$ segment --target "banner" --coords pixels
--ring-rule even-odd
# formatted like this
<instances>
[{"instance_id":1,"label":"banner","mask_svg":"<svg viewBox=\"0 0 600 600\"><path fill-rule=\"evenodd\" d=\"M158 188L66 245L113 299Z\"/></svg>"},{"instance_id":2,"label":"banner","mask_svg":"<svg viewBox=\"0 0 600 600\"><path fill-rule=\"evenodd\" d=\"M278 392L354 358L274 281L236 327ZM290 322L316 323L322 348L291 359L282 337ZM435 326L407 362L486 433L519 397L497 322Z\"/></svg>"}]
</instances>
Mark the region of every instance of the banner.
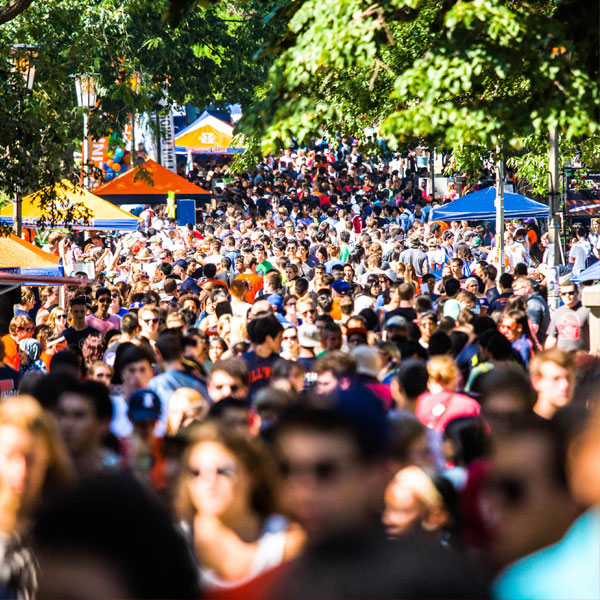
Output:
<instances>
[{"instance_id":1,"label":"banner","mask_svg":"<svg viewBox=\"0 0 600 600\"><path fill-rule=\"evenodd\" d=\"M566 181L567 185L566 201L565 210L568 217L595 217L600 216L600 172L579 172L575 171L567 175Z\"/></svg>"}]
</instances>

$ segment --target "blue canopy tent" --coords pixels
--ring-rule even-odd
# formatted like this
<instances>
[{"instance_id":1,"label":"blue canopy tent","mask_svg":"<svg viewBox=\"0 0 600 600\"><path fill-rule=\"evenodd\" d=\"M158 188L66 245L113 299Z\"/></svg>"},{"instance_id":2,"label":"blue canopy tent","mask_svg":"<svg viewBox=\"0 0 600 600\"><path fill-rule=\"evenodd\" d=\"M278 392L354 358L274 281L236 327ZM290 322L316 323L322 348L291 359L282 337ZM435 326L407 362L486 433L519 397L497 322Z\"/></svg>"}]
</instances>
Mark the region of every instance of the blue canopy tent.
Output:
<instances>
[{"instance_id":1,"label":"blue canopy tent","mask_svg":"<svg viewBox=\"0 0 600 600\"><path fill-rule=\"evenodd\" d=\"M572 277L571 280L577 283L589 281L600 280L600 261L598 261L593 264L583 271L579 273L579 275Z\"/></svg>"},{"instance_id":2,"label":"blue canopy tent","mask_svg":"<svg viewBox=\"0 0 600 600\"><path fill-rule=\"evenodd\" d=\"M482 190L468 194L431 212L431 220L443 221L476 220L490 221L496 218L495 202L496 198L496 187L487 187ZM506 220L524 218L549 218L549 207L519 194L504 192L504 215Z\"/></svg>"}]
</instances>

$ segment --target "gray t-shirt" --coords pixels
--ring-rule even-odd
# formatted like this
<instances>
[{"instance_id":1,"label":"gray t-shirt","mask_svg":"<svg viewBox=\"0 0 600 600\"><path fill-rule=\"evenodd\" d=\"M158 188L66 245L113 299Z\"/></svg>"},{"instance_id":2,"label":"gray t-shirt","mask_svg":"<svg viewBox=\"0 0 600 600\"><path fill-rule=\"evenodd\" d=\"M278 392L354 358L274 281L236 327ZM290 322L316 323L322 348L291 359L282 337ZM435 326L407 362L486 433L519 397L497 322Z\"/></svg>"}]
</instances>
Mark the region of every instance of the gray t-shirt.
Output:
<instances>
[{"instance_id":1,"label":"gray t-shirt","mask_svg":"<svg viewBox=\"0 0 600 600\"><path fill-rule=\"evenodd\" d=\"M557 348L568 351L580 350L589 351L590 347L589 338L589 319L590 309L579 303L572 309L565 305L555 310L552 316L548 334L549 335L557 338Z\"/></svg>"},{"instance_id":2,"label":"gray t-shirt","mask_svg":"<svg viewBox=\"0 0 600 600\"><path fill-rule=\"evenodd\" d=\"M402 252L399 257L401 262L407 264L411 264L414 266L417 277L422 277L425 273L425 269L428 263L427 254L418 248L411 248L403 251Z\"/></svg>"},{"instance_id":3,"label":"gray t-shirt","mask_svg":"<svg viewBox=\"0 0 600 600\"><path fill-rule=\"evenodd\" d=\"M533 294L527 301L527 316L530 322L536 324L538 327L536 335L540 344L543 344L546 338L550 320L550 313L548 305L539 294Z\"/></svg>"}]
</instances>

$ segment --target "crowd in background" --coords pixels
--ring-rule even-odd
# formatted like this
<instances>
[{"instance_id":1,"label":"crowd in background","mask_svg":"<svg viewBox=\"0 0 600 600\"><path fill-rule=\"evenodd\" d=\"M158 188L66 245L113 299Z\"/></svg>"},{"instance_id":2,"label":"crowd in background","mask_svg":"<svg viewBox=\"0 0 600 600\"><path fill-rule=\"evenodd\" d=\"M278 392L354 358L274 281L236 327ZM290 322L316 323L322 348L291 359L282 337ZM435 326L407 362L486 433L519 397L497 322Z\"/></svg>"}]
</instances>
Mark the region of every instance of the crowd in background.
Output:
<instances>
[{"instance_id":1,"label":"crowd in background","mask_svg":"<svg viewBox=\"0 0 600 600\"><path fill-rule=\"evenodd\" d=\"M507 222L503 266L490 222L435 221L435 207L457 196L451 181L444 199L427 193L428 169L414 152L387 160L362 156L349 139L334 148L319 145L266 159L255 170L224 180L218 166L195 167L189 178L214 188L212 202L199 208L196 223L178 227L159 206L144 207L138 232L116 235L53 232L46 249L60 256L66 274L78 274L78 264L93 262L93 283L67 287L60 301L57 287L24 288L0 347L0 590L9 597L195 597L201 594L265 598L567 598L600 598L600 410L598 406L600 358L590 353L590 311L580 303L581 289L570 278L596 258L600 223L578 227L559 284L560 307L550 310L547 290L554 280L552 249L542 224L532 219ZM476 188L494 183L483 170Z\"/></svg>"}]
</instances>

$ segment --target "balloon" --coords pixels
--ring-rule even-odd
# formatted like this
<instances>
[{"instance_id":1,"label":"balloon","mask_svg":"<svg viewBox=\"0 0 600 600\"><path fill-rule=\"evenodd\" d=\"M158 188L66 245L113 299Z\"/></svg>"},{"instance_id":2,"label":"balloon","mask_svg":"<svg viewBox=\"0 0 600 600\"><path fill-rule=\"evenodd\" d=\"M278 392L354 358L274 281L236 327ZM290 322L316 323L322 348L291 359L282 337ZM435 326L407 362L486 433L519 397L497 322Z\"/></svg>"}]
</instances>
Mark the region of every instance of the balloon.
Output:
<instances>
[{"instance_id":1,"label":"balloon","mask_svg":"<svg viewBox=\"0 0 600 600\"><path fill-rule=\"evenodd\" d=\"M119 159L123 157L124 153L124 149L120 147L116 149L115 153L115 157L119 158Z\"/></svg>"},{"instance_id":2,"label":"balloon","mask_svg":"<svg viewBox=\"0 0 600 600\"><path fill-rule=\"evenodd\" d=\"M120 172L122 167L121 164L117 163L114 163L113 166L113 170L117 173L119 173Z\"/></svg>"},{"instance_id":3,"label":"balloon","mask_svg":"<svg viewBox=\"0 0 600 600\"><path fill-rule=\"evenodd\" d=\"M106 153L106 155L107 157L112 159L114 156L114 151L111 149L109 149Z\"/></svg>"},{"instance_id":4,"label":"balloon","mask_svg":"<svg viewBox=\"0 0 600 600\"><path fill-rule=\"evenodd\" d=\"M115 176L114 172L112 173L107 173L105 178L106 178L107 181L111 181Z\"/></svg>"},{"instance_id":5,"label":"balloon","mask_svg":"<svg viewBox=\"0 0 600 600\"><path fill-rule=\"evenodd\" d=\"M113 163L117 164L120 163L121 159L122 158L117 155L115 155L113 159Z\"/></svg>"},{"instance_id":6,"label":"balloon","mask_svg":"<svg viewBox=\"0 0 600 600\"><path fill-rule=\"evenodd\" d=\"M106 169L106 173L109 174L114 174L114 172L113 168L109 167L110 168Z\"/></svg>"},{"instance_id":7,"label":"balloon","mask_svg":"<svg viewBox=\"0 0 600 600\"><path fill-rule=\"evenodd\" d=\"M116 164L112 161L114 160L110 160L106 162L107 169L112 169L114 164Z\"/></svg>"}]
</instances>

